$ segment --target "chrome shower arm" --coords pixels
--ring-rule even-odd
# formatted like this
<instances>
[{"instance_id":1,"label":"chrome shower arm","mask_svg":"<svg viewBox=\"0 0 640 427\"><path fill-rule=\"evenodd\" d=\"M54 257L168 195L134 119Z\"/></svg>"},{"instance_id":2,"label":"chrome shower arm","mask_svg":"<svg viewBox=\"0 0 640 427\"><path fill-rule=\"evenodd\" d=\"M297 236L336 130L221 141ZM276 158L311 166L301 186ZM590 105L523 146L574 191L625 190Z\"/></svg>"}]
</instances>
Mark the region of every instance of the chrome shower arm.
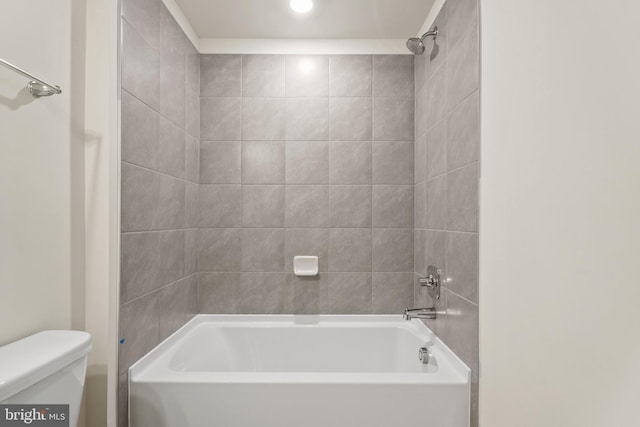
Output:
<instances>
[{"instance_id":1,"label":"chrome shower arm","mask_svg":"<svg viewBox=\"0 0 640 427\"><path fill-rule=\"evenodd\" d=\"M420 40L423 40L428 37L434 37L434 40L437 36L438 34L438 28L436 25L433 29L428 31L421 36Z\"/></svg>"}]
</instances>

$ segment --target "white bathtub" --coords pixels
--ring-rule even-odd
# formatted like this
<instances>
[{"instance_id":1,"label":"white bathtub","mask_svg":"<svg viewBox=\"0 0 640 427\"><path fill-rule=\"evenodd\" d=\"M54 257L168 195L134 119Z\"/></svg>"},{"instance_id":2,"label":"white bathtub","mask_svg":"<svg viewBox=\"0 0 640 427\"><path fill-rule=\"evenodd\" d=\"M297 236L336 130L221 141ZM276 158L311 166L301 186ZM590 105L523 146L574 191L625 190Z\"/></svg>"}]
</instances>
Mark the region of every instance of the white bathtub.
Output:
<instances>
[{"instance_id":1,"label":"white bathtub","mask_svg":"<svg viewBox=\"0 0 640 427\"><path fill-rule=\"evenodd\" d=\"M380 426L469 427L469 369L419 320L406 321L399 316L256 316L199 315L153 350L130 368L130 427L367 427ZM430 362L425 365L418 359L418 350L426 344L430 352Z\"/></svg>"}]
</instances>

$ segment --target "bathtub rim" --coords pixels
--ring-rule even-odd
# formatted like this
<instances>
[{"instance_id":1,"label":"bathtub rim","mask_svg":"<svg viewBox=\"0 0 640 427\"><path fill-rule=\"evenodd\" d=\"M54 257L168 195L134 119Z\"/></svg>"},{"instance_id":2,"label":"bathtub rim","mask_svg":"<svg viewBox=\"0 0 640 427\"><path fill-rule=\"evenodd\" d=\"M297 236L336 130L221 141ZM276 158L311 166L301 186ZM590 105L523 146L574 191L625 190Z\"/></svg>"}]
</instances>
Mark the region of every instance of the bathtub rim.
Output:
<instances>
[{"instance_id":1,"label":"bathtub rim","mask_svg":"<svg viewBox=\"0 0 640 427\"><path fill-rule=\"evenodd\" d=\"M205 384L217 383L234 384L315 384L319 385L336 384L377 384L382 385L397 384L471 385L471 370L447 345L421 321L417 319L406 321L399 315L336 315L326 314L318 315L216 314L198 314L134 363L128 370L128 384L135 382L154 384L177 384L182 383ZM166 372L162 378L155 378L147 372L154 362L161 357L186 335L202 324L228 322L227 327L244 326L259 323L262 328L271 325L286 325L293 322L294 326L312 326L320 324L326 326L334 324L338 327L343 323L351 323L363 327L379 325L387 327L393 326L402 328L416 335L424 335L426 342L430 343L430 349L446 359L457 378L449 377L443 380L434 374L418 373L378 372L371 373L329 372L222 372L174 371Z\"/></svg>"}]
</instances>

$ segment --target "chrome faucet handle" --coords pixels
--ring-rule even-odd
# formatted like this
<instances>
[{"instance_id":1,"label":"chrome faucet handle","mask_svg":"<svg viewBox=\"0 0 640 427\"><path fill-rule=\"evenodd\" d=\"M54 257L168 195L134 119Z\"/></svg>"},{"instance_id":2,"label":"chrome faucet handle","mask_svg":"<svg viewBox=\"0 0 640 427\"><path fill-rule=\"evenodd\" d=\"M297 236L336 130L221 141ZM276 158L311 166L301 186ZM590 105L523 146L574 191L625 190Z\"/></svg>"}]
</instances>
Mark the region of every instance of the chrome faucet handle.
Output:
<instances>
[{"instance_id":1,"label":"chrome faucet handle","mask_svg":"<svg viewBox=\"0 0 640 427\"><path fill-rule=\"evenodd\" d=\"M441 276L441 270L434 266L428 266L427 272L427 276L419 279L419 284L424 287L427 287L429 295L433 299L437 300L440 298Z\"/></svg>"}]
</instances>

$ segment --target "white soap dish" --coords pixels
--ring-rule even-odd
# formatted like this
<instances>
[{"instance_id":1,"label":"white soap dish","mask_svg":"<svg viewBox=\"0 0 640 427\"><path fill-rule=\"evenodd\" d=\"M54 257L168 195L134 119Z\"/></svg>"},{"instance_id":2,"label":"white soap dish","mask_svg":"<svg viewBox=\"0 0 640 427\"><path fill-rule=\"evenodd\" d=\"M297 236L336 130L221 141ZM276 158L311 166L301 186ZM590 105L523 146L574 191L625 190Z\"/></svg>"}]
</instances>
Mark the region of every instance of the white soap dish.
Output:
<instances>
[{"instance_id":1,"label":"white soap dish","mask_svg":"<svg viewBox=\"0 0 640 427\"><path fill-rule=\"evenodd\" d=\"M295 256L293 261L294 271L295 276L314 276L318 275L318 256Z\"/></svg>"}]
</instances>

